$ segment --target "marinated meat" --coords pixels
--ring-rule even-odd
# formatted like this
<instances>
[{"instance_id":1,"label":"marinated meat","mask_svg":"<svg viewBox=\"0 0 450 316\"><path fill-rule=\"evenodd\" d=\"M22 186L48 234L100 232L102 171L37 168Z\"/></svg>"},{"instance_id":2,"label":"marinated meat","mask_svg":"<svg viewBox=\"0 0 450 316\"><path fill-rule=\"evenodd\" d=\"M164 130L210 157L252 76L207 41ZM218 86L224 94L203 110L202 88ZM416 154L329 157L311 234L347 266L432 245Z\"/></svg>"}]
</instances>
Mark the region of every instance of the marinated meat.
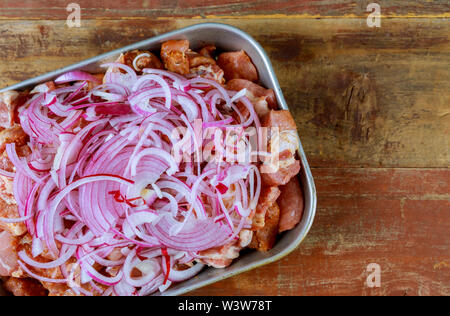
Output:
<instances>
[{"instance_id":1,"label":"marinated meat","mask_svg":"<svg viewBox=\"0 0 450 316\"><path fill-rule=\"evenodd\" d=\"M286 110L272 110L267 114L261 118L261 125L264 127L272 127L270 128L276 127L280 129L280 131L292 130L296 130L297 128L295 121L292 116L290 112Z\"/></svg>"},{"instance_id":2,"label":"marinated meat","mask_svg":"<svg viewBox=\"0 0 450 316\"><path fill-rule=\"evenodd\" d=\"M17 273L19 268L17 263L18 259L16 251L17 243L17 239L11 235L8 231L2 231L0 234L0 276L18 276Z\"/></svg>"},{"instance_id":3,"label":"marinated meat","mask_svg":"<svg viewBox=\"0 0 450 316\"><path fill-rule=\"evenodd\" d=\"M304 201L303 194L299 180L297 177L293 177L286 185L280 187L281 193L278 201L277 201L280 207L280 220L278 229L279 233L292 229L301 221L304 209Z\"/></svg>"},{"instance_id":4,"label":"marinated meat","mask_svg":"<svg viewBox=\"0 0 450 316\"><path fill-rule=\"evenodd\" d=\"M296 130L296 124L290 112L285 110L272 110L261 119L261 126L271 129L268 131L269 137L268 151L272 153L270 160L265 162L260 168L263 181L266 185L278 186L287 184L291 178L300 172L300 161L296 160L295 156L298 149L298 144Z\"/></svg>"},{"instance_id":5,"label":"marinated meat","mask_svg":"<svg viewBox=\"0 0 450 316\"><path fill-rule=\"evenodd\" d=\"M205 56L194 51L190 50L187 53L189 61L190 72L190 76L196 77L199 76L208 79L213 80L221 84L225 83L224 77L224 73L222 69L218 66L217 66L216 62L213 58Z\"/></svg>"},{"instance_id":6,"label":"marinated meat","mask_svg":"<svg viewBox=\"0 0 450 316\"><path fill-rule=\"evenodd\" d=\"M41 283L34 279L28 278L18 278L10 277L7 281L3 283L4 288L15 296L47 296L48 292L44 288Z\"/></svg>"},{"instance_id":7,"label":"marinated meat","mask_svg":"<svg viewBox=\"0 0 450 316\"><path fill-rule=\"evenodd\" d=\"M17 105L17 102L20 96L20 93L13 91L8 91L6 92L0 93L0 127L5 128L10 128L14 124L15 118L15 109Z\"/></svg>"},{"instance_id":8,"label":"marinated meat","mask_svg":"<svg viewBox=\"0 0 450 316\"><path fill-rule=\"evenodd\" d=\"M260 197L258 203L252 223L252 229L257 230L263 228L265 225L265 220L267 211L276 201L280 195L280 189L276 186L264 186L261 191Z\"/></svg>"},{"instance_id":9,"label":"marinated meat","mask_svg":"<svg viewBox=\"0 0 450 316\"><path fill-rule=\"evenodd\" d=\"M245 79L254 82L258 82L259 78L257 70L255 66L252 62L250 58L245 51L241 50L236 52L228 52L220 54L218 58L217 63L221 69L223 69L227 81L234 79Z\"/></svg>"},{"instance_id":10,"label":"marinated meat","mask_svg":"<svg viewBox=\"0 0 450 316\"><path fill-rule=\"evenodd\" d=\"M280 166L280 168L272 170L267 171L264 173L260 173L264 183L268 185L280 185L287 184L294 176L298 174L301 168L300 161L294 159L294 162L284 167Z\"/></svg>"},{"instance_id":11,"label":"marinated meat","mask_svg":"<svg viewBox=\"0 0 450 316\"><path fill-rule=\"evenodd\" d=\"M273 203L268 209L265 215L265 223L264 227L258 230L254 233L252 241L249 246L250 248L265 252L273 248L275 244L278 233L278 229L280 218L280 209L277 204L278 203Z\"/></svg>"},{"instance_id":12,"label":"marinated meat","mask_svg":"<svg viewBox=\"0 0 450 316\"><path fill-rule=\"evenodd\" d=\"M122 63L130 67L139 73L141 73L143 69L147 68L158 69L163 69L163 65L159 58L155 55L149 51L144 51L134 50L121 55L118 62ZM135 65L133 64L137 56L142 56L136 60Z\"/></svg>"},{"instance_id":13,"label":"marinated meat","mask_svg":"<svg viewBox=\"0 0 450 316\"><path fill-rule=\"evenodd\" d=\"M18 211L17 204L9 204L2 198L0 198L0 218L16 218L20 217ZM8 223L0 221L0 230L2 229L6 231L13 236L20 236L27 232L27 228L23 222L15 223ZM9 198L14 201L14 197L10 196ZM2 195L5 196L6 194L2 192Z\"/></svg>"},{"instance_id":14,"label":"marinated meat","mask_svg":"<svg viewBox=\"0 0 450 316\"><path fill-rule=\"evenodd\" d=\"M15 125L11 127L4 130L0 132L0 153L3 153L6 147L6 144L11 143L15 143L16 147L25 146L28 140L28 136L19 125Z\"/></svg>"},{"instance_id":15,"label":"marinated meat","mask_svg":"<svg viewBox=\"0 0 450 316\"><path fill-rule=\"evenodd\" d=\"M226 87L229 90L236 91L240 91L247 88L246 96L252 103L259 118L261 118L269 112L269 110L277 108L277 103L274 91L271 89L266 89L248 80L242 79L233 79L227 82Z\"/></svg>"},{"instance_id":16,"label":"marinated meat","mask_svg":"<svg viewBox=\"0 0 450 316\"><path fill-rule=\"evenodd\" d=\"M189 68L193 68L197 67L201 65L216 65L216 61L213 58L204 56L194 51L190 50L189 49L186 53L189 61Z\"/></svg>"},{"instance_id":17,"label":"marinated meat","mask_svg":"<svg viewBox=\"0 0 450 316\"><path fill-rule=\"evenodd\" d=\"M214 59L215 51L217 50L216 46L212 45L208 45L206 46L205 46L199 50L199 54L206 57L213 59Z\"/></svg>"},{"instance_id":18,"label":"marinated meat","mask_svg":"<svg viewBox=\"0 0 450 316\"><path fill-rule=\"evenodd\" d=\"M183 75L189 74L189 70L190 66L189 61L187 54L189 50L189 41L185 40L171 40L163 44L161 48L161 57L163 61L165 68L170 71Z\"/></svg>"},{"instance_id":19,"label":"marinated meat","mask_svg":"<svg viewBox=\"0 0 450 316\"><path fill-rule=\"evenodd\" d=\"M238 241L223 246L219 248L215 248L202 251L199 254L202 259L200 261L205 264L206 264L215 268L224 268L230 265L233 261L235 259L239 257L239 252L250 244L252 239L253 233L251 230L245 230L245 229L240 232Z\"/></svg>"}]
</instances>

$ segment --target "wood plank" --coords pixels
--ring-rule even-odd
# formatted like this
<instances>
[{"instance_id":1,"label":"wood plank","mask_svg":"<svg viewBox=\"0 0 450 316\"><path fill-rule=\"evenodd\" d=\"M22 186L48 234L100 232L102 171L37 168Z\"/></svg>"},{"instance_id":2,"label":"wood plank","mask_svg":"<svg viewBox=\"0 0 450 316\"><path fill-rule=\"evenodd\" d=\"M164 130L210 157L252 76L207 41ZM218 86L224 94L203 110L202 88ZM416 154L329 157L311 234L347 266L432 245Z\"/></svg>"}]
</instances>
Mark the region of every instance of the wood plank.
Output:
<instances>
[{"instance_id":1,"label":"wood plank","mask_svg":"<svg viewBox=\"0 0 450 316\"><path fill-rule=\"evenodd\" d=\"M309 235L295 252L278 262L195 291L191 295L450 295L450 242L448 235L450 228L450 178L448 169L433 170L421 169L416 170L404 169L385 170L373 169L330 169L313 169L319 195L317 218ZM369 274L366 269L369 263L378 263L381 267L381 287L372 289L367 287L366 280ZM418 179L422 179L421 186L423 193L414 187Z\"/></svg>"},{"instance_id":2,"label":"wood plank","mask_svg":"<svg viewBox=\"0 0 450 316\"><path fill-rule=\"evenodd\" d=\"M296 119L305 150L312 166L317 167L339 166L344 167L446 167L450 166L449 135L450 117L449 113L450 95L450 25L447 20L401 19L386 20L380 29L369 29L363 20L351 19L317 20L313 19L271 20L210 20L234 24L249 32L263 45L272 60L286 98ZM170 30L193 24L194 20L156 20L82 21L82 28L68 28L63 21L0 21L0 70L3 75L0 79L0 86L6 86L25 79ZM262 22L266 27L260 28Z\"/></svg>"},{"instance_id":3,"label":"wood plank","mask_svg":"<svg viewBox=\"0 0 450 316\"><path fill-rule=\"evenodd\" d=\"M324 0L299 0L295 1L287 0L268 1L228 0L221 1L207 0L191 0L187 1L167 0L124 0L120 1L110 0L97 1L85 0L79 0L75 2L79 4L82 10L82 18L87 19L155 18L164 17L194 17L201 18L209 16L223 17L230 16L236 17L261 15L274 18L287 16L312 17L337 17L341 16L354 17L364 17L368 14L366 10L369 2L345 0L340 1ZM0 4L0 19L9 19L13 18L26 19L66 19L68 15L66 8L69 2L61 0L34 1L30 0L15 1L11 0L3 0ZM450 9L449 1L443 0L436 0L431 2L426 0L412 1L378 0L385 16L395 17L402 16L437 16L446 17Z\"/></svg>"}]
</instances>

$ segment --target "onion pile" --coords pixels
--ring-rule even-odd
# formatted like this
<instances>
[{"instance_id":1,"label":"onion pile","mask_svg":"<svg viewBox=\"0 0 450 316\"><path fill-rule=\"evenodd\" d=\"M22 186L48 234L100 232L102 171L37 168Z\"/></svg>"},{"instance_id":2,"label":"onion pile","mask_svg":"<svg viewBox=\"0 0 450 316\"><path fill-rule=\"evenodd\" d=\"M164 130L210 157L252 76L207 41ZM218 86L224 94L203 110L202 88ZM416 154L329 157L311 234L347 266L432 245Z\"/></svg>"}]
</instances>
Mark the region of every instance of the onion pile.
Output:
<instances>
[{"instance_id":1,"label":"onion pile","mask_svg":"<svg viewBox=\"0 0 450 316\"><path fill-rule=\"evenodd\" d=\"M260 129L260 123L251 103L245 96L245 91L229 92L216 82L202 78L187 79L179 75L162 70L144 69L140 76L131 68L118 62L104 65L107 69L103 83L95 76L79 71L67 73L56 79L56 91L37 86L32 96L19 110L20 125L30 137L31 154L25 158L17 156L15 144L7 144L6 151L15 168L13 187L20 217L8 222L24 222L33 240L31 249L19 251L19 264L27 274L43 282L66 284L74 293L84 295L147 295L159 290L164 291L173 283L189 279L199 273L204 266L199 252L235 243L243 229L249 229L261 190L261 178L255 162L226 159L242 150L252 156L259 151L252 151L249 136L243 131L248 128ZM59 269L61 278L51 277L50 269ZM205 159L205 151L209 152L211 159Z\"/></svg>"}]
</instances>

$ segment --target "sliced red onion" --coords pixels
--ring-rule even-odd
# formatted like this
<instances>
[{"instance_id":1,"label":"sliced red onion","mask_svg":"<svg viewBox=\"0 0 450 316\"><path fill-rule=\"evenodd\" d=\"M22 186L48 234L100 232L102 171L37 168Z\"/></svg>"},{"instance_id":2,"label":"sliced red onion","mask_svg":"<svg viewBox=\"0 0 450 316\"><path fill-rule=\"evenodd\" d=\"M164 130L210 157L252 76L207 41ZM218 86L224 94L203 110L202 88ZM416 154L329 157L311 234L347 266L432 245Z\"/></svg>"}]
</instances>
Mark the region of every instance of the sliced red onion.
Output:
<instances>
[{"instance_id":1,"label":"sliced red onion","mask_svg":"<svg viewBox=\"0 0 450 316\"><path fill-rule=\"evenodd\" d=\"M77 248L73 247L56 260L51 262L43 263L35 261L28 257L28 256L24 250L23 250L18 253L18 257L24 262L33 267L41 269L48 269L55 268L62 265L65 262L71 257L72 257L76 250L76 249Z\"/></svg>"},{"instance_id":2,"label":"sliced red onion","mask_svg":"<svg viewBox=\"0 0 450 316\"><path fill-rule=\"evenodd\" d=\"M1 169L0 170L0 175L3 176L10 178L14 179L13 178L17 175L16 174L15 172L11 172Z\"/></svg>"},{"instance_id":3,"label":"sliced red onion","mask_svg":"<svg viewBox=\"0 0 450 316\"><path fill-rule=\"evenodd\" d=\"M101 80L88 73L81 71L72 71L67 73L66 73L58 77L55 81L56 84L60 84L65 83L77 81L85 81L83 80L99 83L101 83Z\"/></svg>"},{"instance_id":4,"label":"sliced red onion","mask_svg":"<svg viewBox=\"0 0 450 316\"><path fill-rule=\"evenodd\" d=\"M67 279L57 279L44 277L37 274L33 272L23 263L19 260L18 263L21 268L27 273L27 275L42 282L55 283L67 283Z\"/></svg>"},{"instance_id":5,"label":"sliced red onion","mask_svg":"<svg viewBox=\"0 0 450 316\"><path fill-rule=\"evenodd\" d=\"M18 218L6 218L0 217L0 222L9 223L18 223L23 222L28 220L34 216L34 214L30 214L30 215L24 217Z\"/></svg>"},{"instance_id":6,"label":"sliced red onion","mask_svg":"<svg viewBox=\"0 0 450 316\"><path fill-rule=\"evenodd\" d=\"M171 267L168 279L173 282L179 282L187 280L197 275L205 266L206 265L200 263L196 263L191 267L185 270L181 270L181 271L176 270ZM167 273L165 266L166 265L162 265L165 274L166 273Z\"/></svg>"}]
</instances>

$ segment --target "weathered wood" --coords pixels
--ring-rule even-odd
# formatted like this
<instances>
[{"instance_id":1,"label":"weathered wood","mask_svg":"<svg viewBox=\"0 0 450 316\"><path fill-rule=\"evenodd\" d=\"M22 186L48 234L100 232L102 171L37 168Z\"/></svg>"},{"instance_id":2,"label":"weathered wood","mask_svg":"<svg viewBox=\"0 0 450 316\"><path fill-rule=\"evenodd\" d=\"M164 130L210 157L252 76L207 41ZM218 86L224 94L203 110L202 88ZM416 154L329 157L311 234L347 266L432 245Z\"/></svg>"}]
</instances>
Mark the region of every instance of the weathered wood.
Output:
<instances>
[{"instance_id":1,"label":"weathered wood","mask_svg":"<svg viewBox=\"0 0 450 316\"><path fill-rule=\"evenodd\" d=\"M101 1L79 0L74 2L79 4L82 10L82 16L86 19L103 19L179 17L194 17L198 18L213 17L252 17L256 15L263 15L267 18L295 17L320 17L324 18L331 17L358 17L367 16L367 5L371 2L348 0L337 1L327 0L298 0L294 1L288 0L269 1L227 0L222 1L206 0L191 0L187 1L167 0L107 0ZM70 2L62 0L51 0L43 1L27 0L23 1L3 0L0 4L0 19L18 18L23 19L66 19L68 15L66 8ZM436 0L432 2L426 0L412 1L379 0L375 2L381 5L383 15L393 17L405 16L409 17L413 16L448 17L450 6L447 0Z\"/></svg>"},{"instance_id":2,"label":"weathered wood","mask_svg":"<svg viewBox=\"0 0 450 316\"><path fill-rule=\"evenodd\" d=\"M317 218L309 235L296 251L282 260L272 264L190 293L190 295L450 295L450 240L447 235L450 230L450 171L446 169L429 170L423 169L330 169L313 169L319 195ZM369 274L367 267L371 262L381 265L381 288L368 288L365 282Z\"/></svg>"},{"instance_id":3,"label":"weathered wood","mask_svg":"<svg viewBox=\"0 0 450 316\"><path fill-rule=\"evenodd\" d=\"M306 152L312 166L321 167L335 166L370 167L448 167L450 163L449 141L450 67L450 24L445 20L401 19L385 20L381 29L370 29L362 19L304 20L224 20L249 32L264 46L272 60L286 98L295 116ZM25 79L167 31L195 23L191 20L170 20L148 21L125 20L117 21L82 21L82 28L68 28L63 21L0 21L0 70L3 75L0 79L0 86L5 86Z\"/></svg>"}]
</instances>

